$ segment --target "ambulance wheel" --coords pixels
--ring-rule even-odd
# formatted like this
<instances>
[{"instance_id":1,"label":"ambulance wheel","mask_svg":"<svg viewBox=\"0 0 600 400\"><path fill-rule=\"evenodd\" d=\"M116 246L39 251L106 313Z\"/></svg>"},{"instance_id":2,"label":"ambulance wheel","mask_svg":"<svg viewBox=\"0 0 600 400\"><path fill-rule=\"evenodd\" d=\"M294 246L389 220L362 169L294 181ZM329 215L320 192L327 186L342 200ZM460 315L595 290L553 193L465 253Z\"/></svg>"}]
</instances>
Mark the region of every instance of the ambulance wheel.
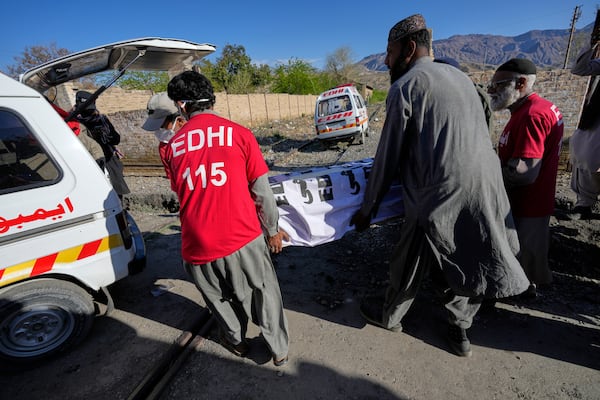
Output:
<instances>
[{"instance_id":1,"label":"ambulance wheel","mask_svg":"<svg viewBox=\"0 0 600 400\"><path fill-rule=\"evenodd\" d=\"M362 129L359 133L358 132L354 138L354 142L358 144L364 144L365 140L365 133Z\"/></svg>"},{"instance_id":2,"label":"ambulance wheel","mask_svg":"<svg viewBox=\"0 0 600 400\"><path fill-rule=\"evenodd\" d=\"M73 347L86 337L92 326L95 310L93 299L84 289L70 282L52 279L39 279L18 284L0 291L0 370L19 370L50 358Z\"/></svg>"}]
</instances>

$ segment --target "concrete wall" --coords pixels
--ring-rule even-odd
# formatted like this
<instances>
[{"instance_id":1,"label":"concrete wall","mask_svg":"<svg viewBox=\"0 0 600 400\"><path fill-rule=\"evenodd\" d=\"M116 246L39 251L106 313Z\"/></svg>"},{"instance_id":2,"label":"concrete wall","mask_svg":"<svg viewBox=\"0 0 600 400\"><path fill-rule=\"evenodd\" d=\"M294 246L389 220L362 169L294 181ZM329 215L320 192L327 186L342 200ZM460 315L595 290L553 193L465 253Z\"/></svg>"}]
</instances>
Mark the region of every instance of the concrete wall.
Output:
<instances>
[{"instance_id":1,"label":"concrete wall","mask_svg":"<svg viewBox=\"0 0 600 400\"><path fill-rule=\"evenodd\" d=\"M221 115L234 121L249 127L269 121L294 118L305 115L313 115L317 95L260 94L249 94L233 95L225 93L216 93L215 111ZM103 113L109 115L121 112L133 111L146 109L147 102L153 93L149 90L124 90L117 87L111 87L101 94L96 103L98 109ZM68 109L72 107L75 101L75 94L80 88L72 84L63 84L59 89L56 100L61 107Z\"/></svg>"},{"instance_id":2,"label":"concrete wall","mask_svg":"<svg viewBox=\"0 0 600 400\"><path fill-rule=\"evenodd\" d=\"M148 90L124 90L117 87L111 87L101 94L96 103L97 108L103 113L109 116L110 120L121 135L121 143L118 147L126 156L125 162L132 164L143 163L160 163L157 151L158 143L153 134L140 128L146 117L146 105L153 93ZM259 94L252 94L232 95L225 93L216 93L215 111L225 117L250 128L270 121L291 119L308 115L313 115L317 95ZM81 88L71 84L60 85L55 102L65 109L70 109L75 101L75 94Z\"/></svg>"}]
</instances>

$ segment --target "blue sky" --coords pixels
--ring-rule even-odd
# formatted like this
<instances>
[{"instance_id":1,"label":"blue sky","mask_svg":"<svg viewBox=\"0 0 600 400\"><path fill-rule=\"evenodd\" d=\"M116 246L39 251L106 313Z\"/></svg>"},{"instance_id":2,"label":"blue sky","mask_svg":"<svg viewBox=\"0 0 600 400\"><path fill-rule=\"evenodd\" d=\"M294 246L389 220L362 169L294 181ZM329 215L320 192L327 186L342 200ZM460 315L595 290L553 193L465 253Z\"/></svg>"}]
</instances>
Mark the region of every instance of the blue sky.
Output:
<instances>
[{"instance_id":1,"label":"blue sky","mask_svg":"<svg viewBox=\"0 0 600 400\"><path fill-rule=\"evenodd\" d=\"M582 13L575 27L580 29L594 21L599 0L512 0L494 1L488 0L414 1L386 0L373 2L352 0L338 1L240 1L230 0L196 1L192 0L167 2L127 0L102 0L93 2L62 0L52 2L33 0L23 3L12 0L4 0L0 8L4 17L0 26L0 70L5 71L7 66L15 64L14 57L21 55L26 46L55 44L74 52L116 41L151 36L186 39L195 42L216 44L217 52L208 58L214 62L225 44L242 45L254 63L274 65L285 63L291 58L303 59L322 69L325 57L341 47L350 47L354 62L373 54L384 52L389 29L398 21L414 13L422 13L433 32L434 40L445 39L458 34L492 34L515 36L531 30L560 29L568 30L575 7L580 4Z\"/></svg>"}]
</instances>

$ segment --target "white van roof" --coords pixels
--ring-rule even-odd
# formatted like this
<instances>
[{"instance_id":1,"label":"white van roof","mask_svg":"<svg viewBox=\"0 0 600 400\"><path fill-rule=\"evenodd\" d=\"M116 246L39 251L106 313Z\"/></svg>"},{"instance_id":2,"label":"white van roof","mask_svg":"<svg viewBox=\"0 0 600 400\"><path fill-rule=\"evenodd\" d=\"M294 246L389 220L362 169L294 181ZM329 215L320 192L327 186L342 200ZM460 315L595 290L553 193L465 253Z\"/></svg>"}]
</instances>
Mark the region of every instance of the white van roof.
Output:
<instances>
[{"instance_id":1,"label":"white van roof","mask_svg":"<svg viewBox=\"0 0 600 400\"><path fill-rule=\"evenodd\" d=\"M357 88L352 84L343 84L338 86L337 86L327 90L320 94L319 99L325 99L331 97L336 97L342 94L347 94L351 93L356 95L358 92Z\"/></svg>"},{"instance_id":2,"label":"white van roof","mask_svg":"<svg viewBox=\"0 0 600 400\"><path fill-rule=\"evenodd\" d=\"M42 93L51 87L89 75L109 70L119 71L123 68L142 71L167 71L184 67L191 68L192 63L214 52L217 48L211 44L200 44L184 40L150 37L148 38L134 39L113 43L70 54L47 62L27 71L20 76L19 80L29 86Z\"/></svg>"},{"instance_id":3,"label":"white van roof","mask_svg":"<svg viewBox=\"0 0 600 400\"><path fill-rule=\"evenodd\" d=\"M31 88L24 85L12 78L0 72L0 97L41 97L40 93L37 92Z\"/></svg>"}]
</instances>

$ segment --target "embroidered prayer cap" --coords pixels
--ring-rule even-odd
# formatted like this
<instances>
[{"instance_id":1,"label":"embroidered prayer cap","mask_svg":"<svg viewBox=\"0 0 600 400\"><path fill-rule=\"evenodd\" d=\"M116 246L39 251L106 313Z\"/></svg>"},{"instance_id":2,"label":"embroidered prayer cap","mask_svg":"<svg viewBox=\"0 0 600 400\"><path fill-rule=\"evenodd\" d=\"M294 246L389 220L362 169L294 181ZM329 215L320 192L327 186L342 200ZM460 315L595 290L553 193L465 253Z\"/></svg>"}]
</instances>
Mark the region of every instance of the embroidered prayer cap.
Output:
<instances>
[{"instance_id":1,"label":"embroidered prayer cap","mask_svg":"<svg viewBox=\"0 0 600 400\"><path fill-rule=\"evenodd\" d=\"M497 71L504 71L513 72L526 75L536 75L536 67L534 63L527 59L517 58L513 58L503 64L497 68Z\"/></svg>"},{"instance_id":2,"label":"embroidered prayer cap","mask_svg":"<svg viewBox=\"0 0 600 400\"><path fill-rule=\"evenodd\" d=\"M147 111L148 115L146 120L142 126L142 129L149 131L156 131L162 126L168 116L178 113L178 110L173 101L168 96L166 92L154 94L147 103Z\"/></svg>"},{"instance_id":3,"label":"embroidered prayer cap","mask_svg":"<svg viewBox=\"0 0 600 400\"><path fill-rule=\"evenodd\" d=\"M424 17L420 14L415 14L400 21L393 26L390 31L388 38L388 42L394 42L404 37L409 34L422 30L427 29Z\"/></svg>"}]
</instances>

